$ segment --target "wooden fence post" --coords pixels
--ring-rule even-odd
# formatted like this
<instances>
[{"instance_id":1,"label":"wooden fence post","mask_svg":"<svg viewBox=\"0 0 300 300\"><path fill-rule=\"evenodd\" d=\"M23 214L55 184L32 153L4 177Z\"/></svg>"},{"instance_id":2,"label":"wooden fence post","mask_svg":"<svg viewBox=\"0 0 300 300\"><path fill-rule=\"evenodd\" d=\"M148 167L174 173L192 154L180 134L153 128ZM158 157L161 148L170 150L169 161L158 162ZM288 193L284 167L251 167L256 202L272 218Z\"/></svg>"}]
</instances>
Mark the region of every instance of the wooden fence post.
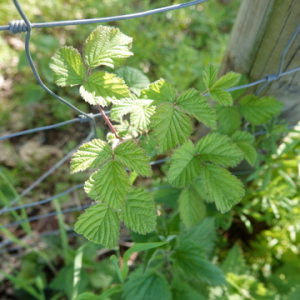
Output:
<instances>
[{"instance_id":1,"label":"wooden fence post","mask_svg":"<svg viewBox=\"0 0 300 300\"><path fill-rule=\"evenodd\" d=\"M300 21L300 0L243 0L240 8L231 35L231 37L218 75L222 75L231 70L236 72L243 73L248 77L250 82L264 78L265 75L277 73L279 68L281 56L291 37L299 25ZM296 124L300 119L300 71L282 77L278 80L270 82L259 95L273 96L285 104L282 117L292 124ZM282 70L286 71L300 66L300 33L299 31L286 54ZM260 85L247 89L247 93L254 93L258 90Z\"/></svg>"}]
</instances>

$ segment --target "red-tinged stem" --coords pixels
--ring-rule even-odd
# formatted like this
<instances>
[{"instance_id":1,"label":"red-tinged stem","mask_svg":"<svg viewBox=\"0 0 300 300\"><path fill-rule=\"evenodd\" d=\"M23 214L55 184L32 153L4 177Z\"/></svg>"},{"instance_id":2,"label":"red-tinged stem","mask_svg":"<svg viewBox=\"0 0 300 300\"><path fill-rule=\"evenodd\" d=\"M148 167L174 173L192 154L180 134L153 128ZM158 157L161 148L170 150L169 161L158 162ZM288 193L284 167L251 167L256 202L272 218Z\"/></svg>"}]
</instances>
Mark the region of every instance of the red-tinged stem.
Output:
<instances>
[{"instance_id":1,"label":"red-tinged stem","mask_svg":"<svg viewBox=\"0 0 300 300\"><path fill-rule=\"evenodd\" d=\"M119 140L123 140L117 133L116 129L114 127L99 104L98 103L97 107L99 111L102 115L105 121L105 122L109 127L114 134L116 138L121 139Z\"/></svg>"}]
</instances>

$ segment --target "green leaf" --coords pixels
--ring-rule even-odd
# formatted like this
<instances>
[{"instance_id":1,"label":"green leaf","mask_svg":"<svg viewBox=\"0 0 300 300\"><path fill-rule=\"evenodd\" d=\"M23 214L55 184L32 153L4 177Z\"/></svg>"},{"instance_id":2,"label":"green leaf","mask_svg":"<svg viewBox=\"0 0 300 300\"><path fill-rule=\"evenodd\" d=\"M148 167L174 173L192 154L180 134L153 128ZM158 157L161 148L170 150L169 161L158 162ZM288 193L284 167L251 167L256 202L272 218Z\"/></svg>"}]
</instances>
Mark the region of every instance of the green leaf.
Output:
<instances>
[{"instance_id":1,"label":"green leaf","mask_svg":"<svg viewBox=\"0 0 300 300\"><path fill-rule=\"evenodd\" d=\"M253 95L248 95L240 101L240 109L243 115L247 121L254 125L261 125L267 122L274 116L280 113L283 106L279 101L272 97L267 97L259 98Z\"/></svg>"},{"instance_id":2,"label":"green leaf","mask_svg":"<svg viewBox=\"0 0 300 300\"><path fill-rule=\"evenodd\" d=\"M118 66L129 56L134 54L128 50L131 48L132 38L125 35L118 29L113 27L105 26L100 25L89 35L84 46L84 58L87 64L90 68L94 68L101 65L105 65L111 68Z\"/></svg>"},{"instance_id":3,"label":"green leaf","mask_svg":"<svg viewBox=\"0 0 300 300\"><path fill-rule=\"evenodd\" d=\"M213 250L215 245L215 241L217 237L214 218L210 217L206 218L194 227L187 232L183 234L180 235L180 241L183 242L191 243L191 242L195 243L203 249L207 256L209 256Z\"/></svg>"},{"instance_id":4,"label":"green leaf","mask_svg":"<svg viewBox=\"0 0 300 300\"><path fill-rule=\"evenodd\" d=\"M161 79L153 83L146 89L142 90L139 98L144 99L153 100L152 105L157 105L162 104L168 102L172 103L175 101L176 97L176 92L173 86L169 82L164 80L165 79Z\"/></svg>"},{"instance_id":5,"label":"green leaf","mask_svg":"<svg viewBox=\"0 0 300 300\"><path fill-rule=\"evenodd\" d=\"M154 242L152 243L136 243L129 249L124 253L123 260L123 267L121 271L122 276L124 280L125 280L129 271L128 261L131 255L136 252L139 252L160 247L168 243L166 242Z\"/></svg>"},{"instance_id":6,"label":"green leaf","mask_svg":"<svg viewBox=\"0 0 300 300\"><path fill-rule=\"evenodd\" d=\"M250 144L254 142L254 136L249 133L250 132L240 131L236 131L232 136L233 141L242 152L244 154L244 158L247 160L250 165L254 166L256 160L257 154L255 148L251 145Z\"/></svg>"},{"instance_id":7,"label":"green leaf","mask_svg":"<svg viewBox=\"0 0 300 300\"><path fill-rule=\"evenodd\" d=\"M236 131L240 129L241 123L241 117L237 106L222 106L217 104L214 107L216 111L217 115L218 125L218 132L222 134L226 134L230 135Z\"/></svg>"},{"instance_id":8,"label":"green leaf","mask_svg":"<svg viewBox=\"0 0 300 300\"><path fill-rule=\"evenodd\" d=\"M116 70L115 74L119 77L123 78L126 84L130 89L130 90L138 96L143 89L148 88L150 84L150 80L149 79L144 73L137 69L130 67L127 66Z\"/></svg>"},{"instance_id":9,"label":"green leaf","mask_svg":"<svg viewBox=\"0 0 300 300\"><path fill-rule=\"evenodd\" d=\"M211 108L207 101L205 97L201 96L200 92L194 89L190 89L185 92L181 94L177 101L177 106L183 110L183 111L192 116L196 118L199 122L203 122L206 126L216 129L216 115L214 109Z\"/></svg>"},{"instance_id":10,"label":"green leaf","mask_svg":"<svg viewBox=\"0 0 300 300\"><path fill-rule=\"evenodd\" d=\"M119 162L115 161L110 161L103 165L100 169L94 176L95 182L95 189L96 193L100 195L100 200L115 209L120 209L125 201L127 193L128 193L130 185L129 179L127 174L123 167Z\"/></svg>"},{"instance_id":11,"label":"green leaf","mask_svg":"<svg viewBox=\"0 0 300 300\"><path fill-rule=\"evenodd\" d=\"M119 232L120 222L116 212L103 203L99 203L95 205L88 208L83 214L79 216L78 220L75 225L75 231L80 234L82 234L89 240L95 243L102 244L107 248L111 248L117 245L117 241L119 237Z\"/></svg>"},{"instance_id":12,"label":"green leaf","mask_svg":"<svg viewBox=\"0 0 300 300\"><path fill-rule=\"evenodd\" d=\"M196 279L204 281L210 285L220 285L225 283L225 279L223 274L219 268L208 261L204 254L203 250L200 246L195 243L191 242L184 242L175 248L175 252L169 257L174 261L174 267L182 270L185 277L189 279Z\"/></svg>"},{"instance_id":13,"label":"green leaf","mask_svg":"<svg viewBox=\"0 0 300 300\"><path fill-rule=\"evenodd\" d=\"M131 114L130 119L131 124L135 126L138 129L142 129L140 130L146 129L150 123L151 117L155 112L155 110L154 106L136 106L136 108L132 110Z\"/></svg>"},{"instance_id":14,"label":"green leaf","mask_svg":"<svg viewBox=\"0 0 300 300\"><path fill-rule=\"evenodd\" d=\"M227 273L233 273L237 275L242 275L246 273L247 269L247 267L243 256L242 253L237 244L235 244L228 252L226 257L221 266L222 271L226 274Z\"/></svg>"},{"instance_id":15,"label":"green leaf","mask_svg":"<svg viewBox=\"0 0 300 300\"><path fill-rule=\"evenodd\" d=\"M145 151L134 143L131 139L130 141L126 141L120 144L114 149L114 153L115 159L127 167L132 171L135 171L137 174L148 177L152 175L152 172L150 164L150 160Z\"/></svg>"},{"instance_id":16,"label":"green leaf","mask_svg":"<svg viewBox=\"0 0 300 300\"><path fill-rule=\"evenodd\" d=\"M80 146L78 150L72 157L70 165L71 173L74 173L79 171L83 171L89 168L94 168L98 166L108 160L112 158L112 151L109 145L105 142L99 139L95 139L91 141L84 144Z\"/></svg>"},{"instance_id":17,"label":"green leaf","mask_svg":"<svg viewBox=\"0 0 300 300\"><path fill-rule=\"evenodd\" d=\"M232 97L230 93L221 88L214 88L209 91L209 93L210 97L215 101L219 103L220 105L225 106L231 106L233 103Z\"/></svg>"},{"instance_id":18,"label":"green leaf","mask_svg":"<svg viewBox=\"0 0 300 300\"><path fill-rule=\"evenodd\" d=\"M231 87L237 84L240 79L241 75L237 73L231 72L229 72L217 80L217 82L213 85L213 89L218 88L222 89L226 89Z\"/></svg>"},{"instance_id":19,"label":"green leaf","mask_svg":"<svg viewBox=\"0 0 300 300\"><path fill-rule=\"evenodd\" d=\"M170 291L170 287L164 276L161 275L152 271L149 271L143 274L140 268L131 274L128 281L124 284L123 289L123 296L125 300L151 300L155 299L166 300L171 300L172 296Z\"/></svg>"},{"instance_id":20,"label":"green leaf","mask_svg":"<svg viewBox=\"0 0 300 300\"><path fill-rule=\"evenodd\" d=\"M171 184L176 187L185 187L192 183L200 174L201 170L201 162L200 158L197 154L197 150L193 144L189 139L182 146L175 150L174 154L172 155L171 162L171 166L168 175L168 179Z\"/></svg>"},{"instance_id":21,"label":"green leaf","mask_svg":"<svg viewBox=\"0 0 300 300\"><path fill-rule=\"evenodd\" d=\"M197 143L196 147L201 159L205 161L209 161L215 164L227 167L231 166L232 167L237 165L243 158L243 156L241 152L228 136L222 135L218 133L210 133L204 137Z\"/></svg>"},{"instance_id":22,"label":"green leaf","mask_svg":"<svg viewBox=\"0 0 300 300\"><path fill-rule=\"evenodd\" d=\"M233 100L237 100L240 97L246 92L246 88L242 88L241 90L240 88L236 90L230 92L232 96ZM245 74L241 74L240 80L238 82L235 86L239 86L239 87L243 85L245 85L249 83L249 81L246 75Z\"/></svg>"},{"instance_id":23,"label":"green leaf","mask_svg":"<svg viewBox=\"0 0 300 300\"><path fill-rule=\"evenodd\" d=\"M293 289L292 290L288 295L286 300L298 300L300 297L300 286L298 286Z\"/></svg>"},{"instance_id":24,"label":"green leaf","mask_svg":"<svg viewBox=\"0 0 300 300\"><path fill-rule=\"evenodd\" d=\"M110 102L114 102L116 100L125 98L129 97L129 90L125 83L123 79L119 78L115 75L104 72L95 72L91 74L80 88L80 93L85 101L92 105L96 105L98 104L102 106L107 106Z\"/></svg>"},{"instance_id":25,"label":"green leaf","mask_svg":"<svg viewBox=\"0 0 300 300\"><path fill-rule=\"evenodd\" d=\"M190 120L188 116L174 108L172 104L167 103L159 106L158 107L155 114L151 118L151 122L150 126L153 131L153 135L158 141L159 146L158 149L159 153L163 153L171 149L176 147L178 144L182 144L191 134L193 129L192 128Z\"/></svg>"},{"instance_id":26,"label":"green leaf","mask_svg":"<svg viewBox=\"0 0 300 300\"><path fill-rule=\"evenodd\" d=\"M244 191L242 182L234 176L228 171L220 167L207 164L209 165L204 166L201 175L205 185L206 192L213 197L215 201L217 209L224 213L232 208L233 205L241 201L241 200L244 195Z\"/></svg>"},{"instance_id":27,"label":"green leaf","mask_svg":"<svg viewBox=\"0 0 300 300\"><path fill-rule=\"evenodd\" d=\"M204 217L206 213L206 207L198 193L192 188L190 188L182 191L179 198L179 209L180 217L187 229L191 228L201 221Z\"/></svg>"},{"instance_id":28,"label":"green leaf","mask_svg":"<svg viewBox=\"0 0 300 300\"><path fill-rule=\"evenodd\" d=\"M80 54L76 48L70 47L64 47L57 50L54 55L51 59L50 67L54 72L54 79L57 85L62 86L71 86L78 85L83 83L86 75L86 71L82 60Z\"/></svg>"},{"instance_id":29,"label":"green leaf","mask_svg":"<svg viewBox=\"0 0 300 300\"><path fill-rule=\"evenodd\" d=\"M84 189L87 195L91 198L97 201L100 200L100 195L96 192L95 187L95 176L97 172L94 172L87 181L85 181Z\"/></svg>"},{"instance_id":30,"label":"green leaf","mask_svg":"<svg viewBox=\"0 0 300 300\"><path fill-rule=\"evenodd\" d=\"M204 75L203 80L207 89L210 89L214 84L216 80L217 76L217 69L211 64L209 64L205 66L204 71Z\"/></svg>"},{"instance_id":31,"label":"green leaf","mask_svg":"<svg viewBox=\"0 0 300 300\"><path fill-rule=\"evenodd\" d=\"M207 194L205 190L204 183L201 177L198 177L192 185L191 187L197 192L202 199L209 203L214 202L213 198Z\"/></svg>"},{"instance_id":32,"label":"green leaf","mask_svg":"<svg viewBox=\"0 0 300 300\"><path fill-rule=\"evenodd\" d=\"M153 199L152 198L149 193L144 190L133 188L127 196L125 204L120 215L121 219L129 229L140 234L145 234L151 232L155 229L156 223L156 213Z\"/></svg>"}]
</instances>

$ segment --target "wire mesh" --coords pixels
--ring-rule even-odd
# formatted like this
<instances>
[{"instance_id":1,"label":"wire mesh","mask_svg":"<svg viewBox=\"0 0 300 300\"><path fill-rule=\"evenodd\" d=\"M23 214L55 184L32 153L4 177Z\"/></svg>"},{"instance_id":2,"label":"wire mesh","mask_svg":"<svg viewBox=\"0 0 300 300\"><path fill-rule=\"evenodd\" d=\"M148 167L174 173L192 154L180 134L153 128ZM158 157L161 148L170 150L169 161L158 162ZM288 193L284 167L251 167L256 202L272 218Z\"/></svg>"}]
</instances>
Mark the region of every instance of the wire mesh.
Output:
<instances>
[{"instance_id":1,"label":"wire mesh","mask_svg":"<svg viewBox=\"0 0 300 300\"><path fill-rule=\"evenodd\" d=\"M79 122L82 123L89 122L91 129L90 133L83 142L87 142L93 137L97 137L95 118L102 117L101 113L95 114L83 112L73 105L61 97L57 95L46 86L42 81L36 68L30 52L30 46L31 30L34 28L40 28L61 26L90 24L132 19L183 8L208 1L206 0L193 1L164 7L137 13L113 17L78 20L71 20L54 22L38 23L31 23L24 12L21 6L17 0L12 0L15 6L23 20L11 21L8 25L0 26L0 31L8 30L11 33L15 33L26 32L25 45L26 56L35 77L39 85L48 93L59 101L75 111L79 114L77 118L65 121L60 123L22 131L0 137L0 141L7 139L40 131L48 130ZM58 198L68 194L84 186L83 184L76 185L63 192L43 200L23 205L11 207L31 191L70 158L75 151L79 148L77 147L71 151L21 193L19 196L12 200L9 207L3 207L0 211L0 215L6 213L36 206L48 203ZM283 72L283 66L286 54L291 46L293 41L300 31L300 23L291 37L282 53L277 73L267 75L262 79L243 85L227 89L227 91L233 91L243 89L262 84L255 95L259 95L269 83L289 74L300 70L300 66L296 68ZM37 220L57 215L57 210L46 214L39 215L7 224L0 227L0 229L9 228L13 226L17 226L23 223ZM93 204L65 208L59 213L67 213L84 209ZM10 245L14 242L10 240L6 240L0 243L0 249ZM43 233L37 236L41 237L53 234L58 234L60 230L56 230ZM163 159L151 162L151 166L165 162L169 159ZM250 171L242 171L234 173L235 175L242 175ZM255 136L266 133L263 131L255 134ZM153 191L158 188L153 188L148 191ZM20 249L23 247L20 246L13 249ZM5 252L3 249L0 253ZM75 233L71 231L71 235ZM109 114L109 111L104 114Z\"/></svg>"}]
</instances>

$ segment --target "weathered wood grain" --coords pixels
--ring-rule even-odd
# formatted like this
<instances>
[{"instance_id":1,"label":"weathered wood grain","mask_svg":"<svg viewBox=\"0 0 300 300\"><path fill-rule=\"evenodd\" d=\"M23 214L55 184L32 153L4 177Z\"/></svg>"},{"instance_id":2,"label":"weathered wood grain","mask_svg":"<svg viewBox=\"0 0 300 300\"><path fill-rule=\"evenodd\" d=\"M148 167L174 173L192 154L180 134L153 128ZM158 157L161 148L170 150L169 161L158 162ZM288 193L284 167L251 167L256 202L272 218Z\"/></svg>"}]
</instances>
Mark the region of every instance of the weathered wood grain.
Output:
<instances>
[{"instance_id":1,"label":"weathered wood grain","mask_svg":"<svg viewBox=\"0 0 300 300\"><path fill-rule=\"evenodd\" d=\"M232 31L230 40L220 69L219 76L231 70L242 73L248 76L250 82L263 78L265 75L277 73L281 56L284 49L300 22L300 0L243 0L234 26ZM300 120L300 71L282 77L276 81L270 82L260 95L274 96L284 104L284 109L282 117L290 123L294 124ZM295 38L291 46L287 52L283 65L283 72L300 66L300 31ZM254 93L258 90L259 86L247 89L247 93Z\"/></svg>"}]
</instances>

